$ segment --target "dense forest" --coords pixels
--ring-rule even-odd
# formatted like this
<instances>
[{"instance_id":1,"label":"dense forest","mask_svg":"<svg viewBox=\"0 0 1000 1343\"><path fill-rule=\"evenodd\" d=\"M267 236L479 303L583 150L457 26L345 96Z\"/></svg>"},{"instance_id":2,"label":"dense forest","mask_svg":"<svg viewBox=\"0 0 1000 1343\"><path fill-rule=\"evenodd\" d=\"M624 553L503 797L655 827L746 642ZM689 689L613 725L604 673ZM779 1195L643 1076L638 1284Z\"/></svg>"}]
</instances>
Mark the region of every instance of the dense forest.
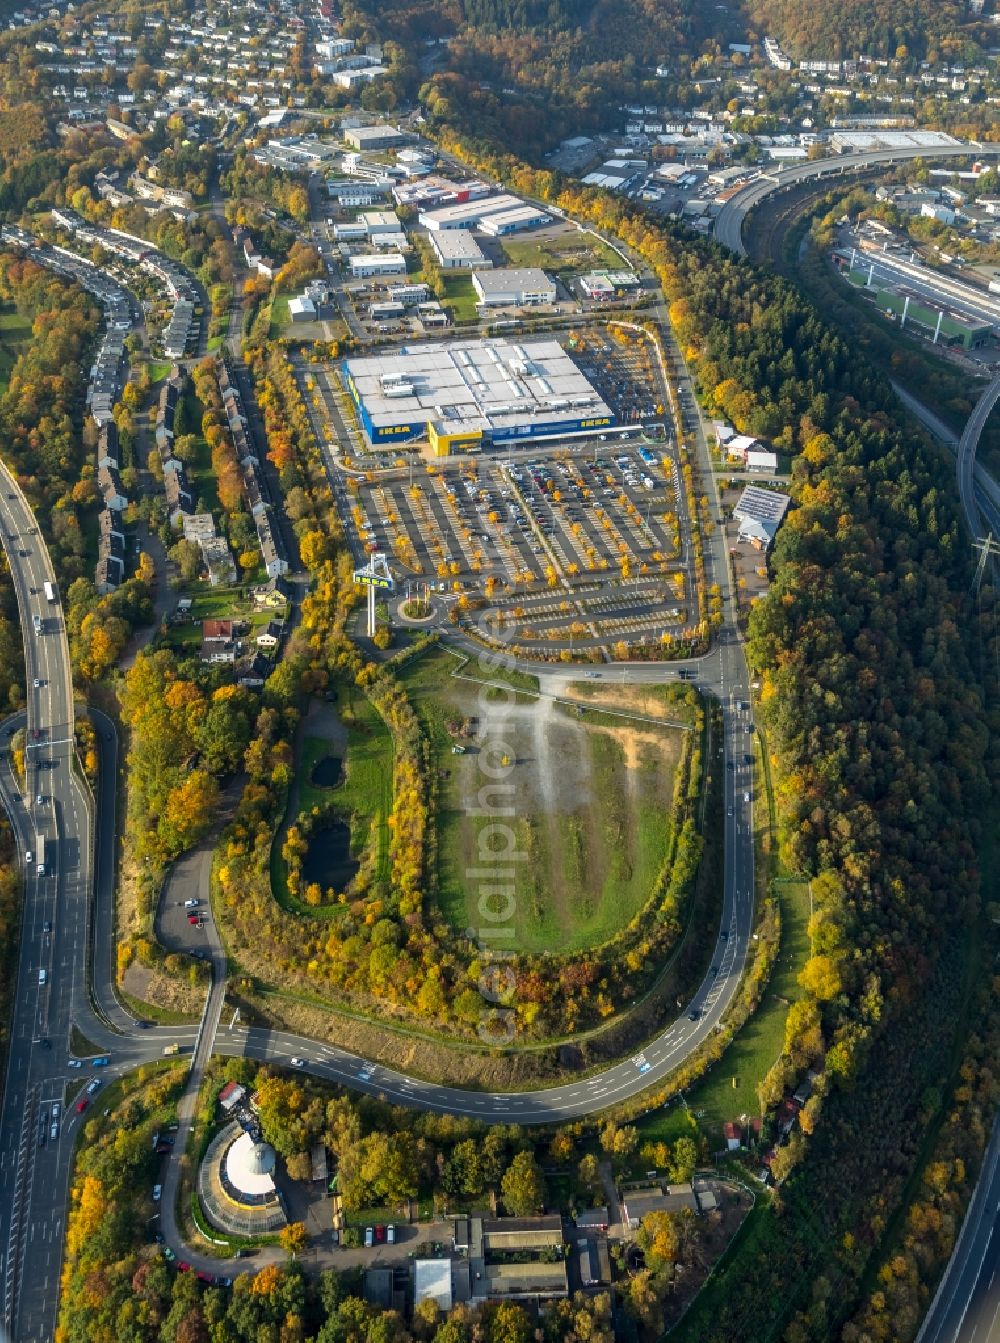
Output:
<instances>
[{"instance_id":1,"label":"dense forest","mask_svg":"<svg viewBox=\"0 0 1000 1343\"><path fill-rule=\"evenodd\" d=\"M919 1151L921 1131L943 1104L927 1101L928 1089L945 1080L962 1008L968 928L978 915L980 817L990 795L984 698L976 668L996 637L991 592L976 611L969 594L970 554L950 466L921 435L902 432L892 389L792 285L597 192L565 187L484 144L442 132L446 143L476 167L617 233L653 267L671 300L671 320L710 411L725 412L742 430L774 434L793 455L793 509L772 556L772 586L752 615L746 651L761 681L760 712L770 745L782 854L787 866L813 879L812 953L800 981L808 993L762 1097L775 1101L808 1063L823 1061L823 1087L801 1130L780 1153L784 1187L762 1233L775 1289L761 1292L761 1261L750 1254L731 1267L732 1286L688 1336L701 1342L776 1334L797 1308L796 1338L825 1340L846 1314ZM825 1205L822 1225L810 1214L820 1187ZM821 1308L809 1309L808 1291L822 1285Z\"/></svg>"},{"instance_id":2,"label":"dense forest","mask_svg":"<svg viewBox=\"0 0 1000 1343\"><path fill-rule=\"evenodd\" d=\"M848 59L861 55L889 58L942 60L965 58L962 28L974 39L976 31L968 29L967 6L959 0L846 0L839 4L816 5L809 0L747 0L748 15L757 29L780 38L790 55L828 59Z\"/></svg>"},{"instance_id":3,"label":"dense forest","mask_svg":"<svg viewBox=\"0 0 1000 1343\"><path fill-rule=\"evenodd\" d=\"M443 121L461 120L530 156L536 156L562 136L605 126L623 101L663 95L653 76L656 61L695 56L707 22L703 12L678 0L551 0L457 0L444 8L428 0L401 0L387 5L370 0L349 0L345 13L347 31L387 33L404 42L448 37L448 44L426 60L420 98Z\"/></svg>"}]
</instances>

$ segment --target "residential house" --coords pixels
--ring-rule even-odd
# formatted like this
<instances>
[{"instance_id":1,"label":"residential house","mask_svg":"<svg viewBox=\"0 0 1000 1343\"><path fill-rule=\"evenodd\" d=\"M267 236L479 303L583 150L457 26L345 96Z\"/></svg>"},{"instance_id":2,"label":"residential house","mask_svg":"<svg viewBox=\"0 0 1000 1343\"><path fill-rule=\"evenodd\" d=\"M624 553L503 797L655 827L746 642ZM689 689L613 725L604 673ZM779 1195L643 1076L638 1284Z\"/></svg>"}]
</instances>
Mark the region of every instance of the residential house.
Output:
<instances>
[{"instance_id":1,"label":"residential house","mask_svg":"<svg viewBox=\"0 0 1000 1343\"><path fill-rule=\"evenodd\" d=\"M284 628L282 622L273 620L268 623L267 627L256 636L256 642L258 647L267 652L272 652L278 648L283 638Z\"/></svg>"},{"instance_id":2,"label":"residential house","mask_svg":"<svg viewBox=\"0 0 1000 1343\"><path fill-rule=\"evenodd\" d=\"M112 466L99 466L97 476L97 483L105 508L119 512L124 510L128 503L128 499L123 493L119 474L117 468Z\"/></svg>"}]
</instances>

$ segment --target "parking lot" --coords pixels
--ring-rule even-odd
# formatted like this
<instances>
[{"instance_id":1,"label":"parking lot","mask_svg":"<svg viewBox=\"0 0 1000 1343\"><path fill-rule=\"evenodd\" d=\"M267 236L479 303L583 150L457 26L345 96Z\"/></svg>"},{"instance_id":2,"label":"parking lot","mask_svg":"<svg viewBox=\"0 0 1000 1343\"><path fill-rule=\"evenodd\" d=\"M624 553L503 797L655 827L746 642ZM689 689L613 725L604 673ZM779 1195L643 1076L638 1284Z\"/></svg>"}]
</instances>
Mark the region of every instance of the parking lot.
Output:
<instances>
[{"instance_id":1,"label":"parking lot","mask_svg":"<svg viewBox=\"0 0 1000 1343\"><path fill-rule=\"evenodd\" d=\"M516 455L404 469L370 483L350 482L340 494L346 530L359 557L370 543L389 555L402 589L422 590L426 586L442 600L500 608L513 639L579 647L601 646L611 639L655 636L684 626L691 597L682 538L683 498L676 461L667 442L614 436L614 441L568 444L542 452L539 446Z\"/></svg>"}]
</instances>

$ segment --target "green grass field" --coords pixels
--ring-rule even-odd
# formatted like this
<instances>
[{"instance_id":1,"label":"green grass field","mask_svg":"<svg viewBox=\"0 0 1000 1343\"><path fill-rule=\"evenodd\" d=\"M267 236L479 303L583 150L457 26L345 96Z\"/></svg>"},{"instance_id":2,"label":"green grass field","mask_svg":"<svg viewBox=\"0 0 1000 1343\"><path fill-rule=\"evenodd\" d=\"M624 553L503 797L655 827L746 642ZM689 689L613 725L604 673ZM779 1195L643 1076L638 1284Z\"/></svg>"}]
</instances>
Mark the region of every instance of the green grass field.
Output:
<instances>
[{"instance_id":1,"label":"green grass field","mask_svg":"<svg viewBox=\"0 0 1000 1343\"><path fill-rule=\"evenodd\" d=\"M1 305L0 310L0 393L6 390L14 364L18 356L30 341L32 332L31 323L16 312L13 305Z\"/></svg>"},{"instance_id":2,"label":"green grass field","mask_svg":"<svg viewBox=\"0 0 1000 1343\"><path fill-rule=\"evenodd\" d=\"M623 260L608 246L590 234L572 232L545 239L503 239L502 247L513 267L539 267L565 278L598 269L620 270L624 268Z\"/></svg>"},{"instance_id":3,"label":"green grass field","mask_svg":"<svg viewBox=\"0 0 1000 1343\"><path fill-rule=\"evenodd\" d=\"M270 316L269 338L275 339L282 335L291 322L289 311L290 296L286 294L277 294L271 303Z\"/></svg>"},{"instance_id":4,"label":"green grass field","mask_svg":"<svg viewBox=\"0 0 1000 1343\"><path fill-rule=\"evenodd\" d=\"M455 321L467 321L476 320L479 314L477 307L478 295L473 287L471 277L466 274L444 273L443 278L446 293L442 302L451 307Z\"/></svg>"},{"instance_id":5,"label":"green grass field","mask_svg":"<svg viewBox=\"0 0 1000 1343\"><path fill-rule=\"evenodd\" d=\"M503 694L452 676L456 660L442 650L434 650L405 669L401 677L430 737L439 781L437 899L445 917L458 930L477 925L489 913L510 904L511 947L523 951L574 952L602 944L621 930L648 902L670 849L669 814L681 737L674 729L624 718L594 722L545 698L518 693L513 704ZM499 805L509 809L502 822L516 856L508 865L480 856L495 843L486 829L496 819L482 809ZM492 778L503 777L508 794L499 800L486 796ZM513 873L492 879L504 888L491 890L482 872L484 865ZM471 726L469 735L455 733L464 720Z\"/></svg>"}]
</instances>

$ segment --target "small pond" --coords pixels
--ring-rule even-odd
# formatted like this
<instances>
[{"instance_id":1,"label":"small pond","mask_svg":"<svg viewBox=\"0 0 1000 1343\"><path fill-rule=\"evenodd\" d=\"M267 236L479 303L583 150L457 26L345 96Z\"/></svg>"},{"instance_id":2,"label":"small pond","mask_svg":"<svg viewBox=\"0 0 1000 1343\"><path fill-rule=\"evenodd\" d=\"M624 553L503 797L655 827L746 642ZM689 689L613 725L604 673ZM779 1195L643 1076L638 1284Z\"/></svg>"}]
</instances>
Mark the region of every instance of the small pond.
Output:
<instances>
[{"instance_id":1,"label":"small pond","mask_svg":"<svg viewBox=\"0 0 1000 1343\"><path fill-rule=\"evenodd\" d=\"M352 857L350 849L350 827L346 821L336 820L329 825L314 832L310 838L307 851L302 861L302 877L305 884L318 883L325 891L328 887L340 892L346 887L358 870L360 864Z\"/></svg>"},{"instance_id":2,"label":"small pond","mask_svg":"<svg viewBox=\"0 0 1000 1343\"><path fill-rule=\"evenodd\" d=\"M334 756L325 756L316 763L311 773L310 782L316 786L327 788L336 786L342 778L342 759Z\"/></svg>"}]
</instances>

